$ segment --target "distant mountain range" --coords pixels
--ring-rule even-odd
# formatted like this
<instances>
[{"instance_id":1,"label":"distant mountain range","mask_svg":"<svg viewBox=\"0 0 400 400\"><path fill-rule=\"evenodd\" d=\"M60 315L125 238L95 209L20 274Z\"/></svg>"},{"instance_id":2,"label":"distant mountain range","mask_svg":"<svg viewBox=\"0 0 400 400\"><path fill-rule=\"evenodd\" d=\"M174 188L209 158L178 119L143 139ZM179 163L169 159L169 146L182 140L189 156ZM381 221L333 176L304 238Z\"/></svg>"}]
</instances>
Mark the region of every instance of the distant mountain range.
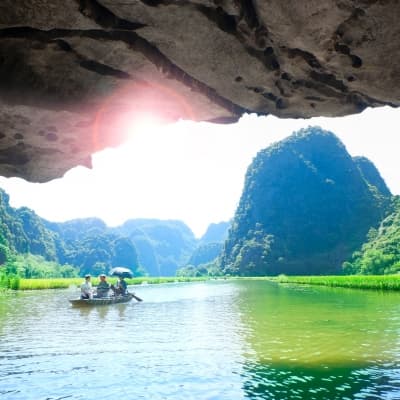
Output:
<instances>
[{"instance_id":1,"label":"distant mountain range","mask_svg":"<svg viewBox=\"0 0 400 400\"><path fill-rule=\"evenodd\" d=\"M151 219L136 219L126 221L123 225L115 229L115 231L131 239L137 250L140 263L151 276L166 276L175 275L176 271L181 267L192 263L192 259L196 256L203 246L212 242L219 244L219 251L205 256L198 262L206 262L210 261L218 256L222 247L223 242L227 236L227 230L230 225L226 222L222 222L218 224L211 224L204 235L198 241L194 236L192 231L181 221L172 220L166 221Z\"/></svg>"},{"instance_id":2,"label":"distant mountain range","mask_svg":"<svg viewBox=\"0 0 400 400\"><path fill-rule=\"evenodd\" d=\"M130 268L138 275L163 276L174 276L178 268L185 266L198 246L213 240L222 242L224 233L220 225L212 225L201 239L197 240L190 228L181 221L149 219L133 219L116 228L107 227L102 220L97 218L77 219L62 223L50 222L39 217L31 210L27 208L14 209L9 204L9 196L0 188L0 268L12 254L24 254L29 253L42 256L44 260L53 261L62 265L66 264L74 267L80 275L88 273L96 274L108 272L112 266L125 266Z\"/></svg>"},{"instance_id":3,"label":"distant mountain range","mask_svg":"<svg viewBox=\"0 0 400 400\"><path fill-rule=\"evenodd\" d=\"M316 126L295 132L292 136L259 152L248 169L240 202L232 221L211 224L202 238L196 239L190 229L180 220L132 219L117 227L111 228L98 218L79 219L61 223L46 221L27 208L13 209L9 204L9 196L0 188L0 277L7 270L28 277L41 276L52 272L52 276L61 276L107 273L112 266L127 266L137 275L168 276L178 274L194 276L206 274L221 274L247 276L287 274L319 274L358 273L373 274L400 272L400 198L392 195L373 163L364 157L351 157L344 146L334 134ZM33 255L41 258L31 263L25 255ZM53 263L41 269L40 264Z\"/></svg>"}]
</instances>

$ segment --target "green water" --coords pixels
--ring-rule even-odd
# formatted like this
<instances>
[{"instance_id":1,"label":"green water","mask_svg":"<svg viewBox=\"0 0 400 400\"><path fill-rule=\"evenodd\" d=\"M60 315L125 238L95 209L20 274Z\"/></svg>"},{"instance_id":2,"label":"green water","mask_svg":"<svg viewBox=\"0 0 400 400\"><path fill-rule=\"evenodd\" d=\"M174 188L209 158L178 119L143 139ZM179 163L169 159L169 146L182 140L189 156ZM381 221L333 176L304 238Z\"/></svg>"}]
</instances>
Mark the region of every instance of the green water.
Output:
<instances>
[{"instance_id":1,"label":"green water","mask_svg":"<svg viewBox=\"0 0 400 400\"><path fill-rule=\"evenodd\" d=\"M281 285L263 281L218 281L206 282L140 286L134 288L144 302L80 309L72 308L67 300L76 294L76 289L17 293L0 297L0 399L114 399L116 395L136 399L216 399L400 399L400 294L396 293Z\"/></svg>"},{"instance_id":2,"label":"green water","mask_svg":"<svg viewBox=\"0 0 400 400\"><path fill-rule=\"evenodd\" d=\"M241 302L242 321L250 328L247 340L253 352L254 361L246 366L247 374L251 377L245 386L250 398L273 399L297 398L302 399L400 399L400 295L395 293L287 285L269 285L266 291L264 282L252 282L246 285L245 291L247 302Z\"/></svg>"}]
</instances>

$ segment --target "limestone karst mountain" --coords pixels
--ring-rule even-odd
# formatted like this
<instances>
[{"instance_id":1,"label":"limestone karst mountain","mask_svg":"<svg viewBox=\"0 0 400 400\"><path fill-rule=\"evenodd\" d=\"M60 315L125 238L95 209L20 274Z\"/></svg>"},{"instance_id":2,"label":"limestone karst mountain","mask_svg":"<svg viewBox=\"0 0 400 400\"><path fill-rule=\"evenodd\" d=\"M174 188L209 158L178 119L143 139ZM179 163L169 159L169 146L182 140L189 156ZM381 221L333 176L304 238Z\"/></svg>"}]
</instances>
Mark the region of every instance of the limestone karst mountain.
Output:
<instances>
[{"instance_id":1,"label":"limestone karst mountain","mask_svg":"<svg viewBox=\"0 0 400 400\"><path fill-rule=\"evenodd\" d=\"M369 169L359 167L360 159L353 160L339 139L332 133L314 127L298 131L288 138L272 145L258 154L247 171L245 185L222 256L222 267L226 273L243 275L290 274L309 274L336 273L340 271L343 262L363 243L370 228L377 225L383 217L390 200L390 192L372 163L368 162ZM365 161L360 165L367 166Z\"/></svg>"}]
</instances>

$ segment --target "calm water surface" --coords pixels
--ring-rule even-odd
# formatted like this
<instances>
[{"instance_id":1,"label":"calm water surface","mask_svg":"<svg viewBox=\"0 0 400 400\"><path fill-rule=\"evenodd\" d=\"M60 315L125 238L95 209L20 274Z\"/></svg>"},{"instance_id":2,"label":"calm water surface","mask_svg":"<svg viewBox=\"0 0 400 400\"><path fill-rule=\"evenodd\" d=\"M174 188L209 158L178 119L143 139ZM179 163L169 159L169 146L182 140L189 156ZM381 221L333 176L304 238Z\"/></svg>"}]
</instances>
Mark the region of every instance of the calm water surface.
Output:
<instances>
[{"instance_id":1,"label":"calm water surface","mask_svg":"<svg viewBox=\"0 0 400 400\"><path fill-rule=\"evenodd\" d=\"M0 399L52 399L111 399L122 396L127 399L230 399L400 399L400 294L353 290L279 285L261 281L227 281L221 282L135 286L135 291L145 301L92 308L73 308L67 300L76 296L76 289L15 293L0 296Z\"/></svg>"}]
</instances>

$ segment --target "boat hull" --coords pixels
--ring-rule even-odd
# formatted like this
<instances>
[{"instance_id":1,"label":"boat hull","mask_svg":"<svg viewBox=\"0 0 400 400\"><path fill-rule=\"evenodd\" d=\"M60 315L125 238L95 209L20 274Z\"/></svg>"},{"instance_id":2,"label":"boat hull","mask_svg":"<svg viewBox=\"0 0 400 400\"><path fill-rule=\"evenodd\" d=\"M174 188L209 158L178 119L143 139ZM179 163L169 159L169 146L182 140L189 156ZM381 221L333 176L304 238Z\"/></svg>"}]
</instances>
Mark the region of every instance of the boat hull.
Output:
<instances>
[{"instance_id":1,"label":"boat hull","mask_svg":"<svg viewBox=\"0 0 400 400\"><path fill-rule=\"evenodd\" d=\"M104 298L82 299L69 299L70 303L74 306L97 306L113 304L121 303L125 303L131 301L134 296L132 294L128 294L123 296L108 297Z\"/></svg>"}]
</instances>

